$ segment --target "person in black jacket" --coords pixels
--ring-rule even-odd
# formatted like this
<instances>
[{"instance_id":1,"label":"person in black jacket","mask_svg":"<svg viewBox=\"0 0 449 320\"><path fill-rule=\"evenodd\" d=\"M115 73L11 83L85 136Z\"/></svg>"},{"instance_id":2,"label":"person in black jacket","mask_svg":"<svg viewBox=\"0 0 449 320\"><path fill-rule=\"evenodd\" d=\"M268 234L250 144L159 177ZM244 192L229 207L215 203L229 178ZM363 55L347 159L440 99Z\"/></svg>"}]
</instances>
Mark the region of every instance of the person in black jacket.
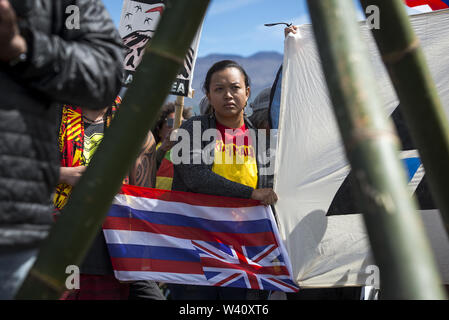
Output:
<instances>
[{"instance_id":1,"label":"person in black jacket","mask_svg":"<svg viewBox=\"0 0 449 320\"><path fill-rule=\"evenodd\" d=\"M186 121L177 132L181 132L180 139L172 149L172 160L174 164L174 177L172 190L258 200L265 205L273 205L277 200L277 195L268 185L268 178L261 169L262 153L257 151L257 135L247 136L253 126L243 114L250 94L249 78L244 69L233 60L224 60L216 63L209 69L203 87L213 112L204 115L193 117ZM266 299L268 295L267 291L227 287L183 285L170 284L171 298L175 300L195 299L224 300ZM188 144L182 139L189 135ZM202 140L204 135L211 138ZM211 131L211 135L203 133Z\"/></svg>"},{"instance_id":2,"label":"person in black jacket","mask_svg":"<svg viewBox=\"0 0 449 320\"><path fill-rule=\"evenodd\" d=\"M0 0L0 205L0 299L12 298L35 259L40 243L47 235L52 222L52 206L51 195L58 181L59 163L57 147L57 118L56 105L69 104L95 109L101 109L112 104L122 85L124 49L119 35L101 0ZM65 11L77 13L72 16ZM76 20L66 23L69 18Z\"/></svg>"},{"instance_id":3,"label":"person in black jacket","mask_svg":"<svg viewBox=\"0 0 449 320\"><path fill-rule=\"evenodd\" d=\"M203 115L190 118L180 128L191 136L188 154L184 154L181 138L172 149L172 160L174 164L174 173L173 190L252 199L259 200L266 205L270 205L277 201L277 196L272 188L267 187L268 182L262 171L258 169L254 171L256 176L252 185L241 183L214 171L215 149L210 147L215 138L202 140L202 134L209 129L217 129L220 125L228 129L239 129L243 126L247 129L254 129L252 123L244 116L244 112L250 92L249 79L243 68L233 60L224 60L218 62L211 67L207 73L203 88L212 107L213 112ZM262 152L255 153L257 169L263 163ZM239 93L234 93L237 80L241 80ZM195 138L195 124L200 129L201 135ZM226 74L220 75L227 72L234 73L231 77ZM214 82L214 74L218 79ZM253 146L257 146L256 139ZM214 84L218 88L213 88ZM211 91L217 91L217 94Z\"/></svg>"}]
</instances>

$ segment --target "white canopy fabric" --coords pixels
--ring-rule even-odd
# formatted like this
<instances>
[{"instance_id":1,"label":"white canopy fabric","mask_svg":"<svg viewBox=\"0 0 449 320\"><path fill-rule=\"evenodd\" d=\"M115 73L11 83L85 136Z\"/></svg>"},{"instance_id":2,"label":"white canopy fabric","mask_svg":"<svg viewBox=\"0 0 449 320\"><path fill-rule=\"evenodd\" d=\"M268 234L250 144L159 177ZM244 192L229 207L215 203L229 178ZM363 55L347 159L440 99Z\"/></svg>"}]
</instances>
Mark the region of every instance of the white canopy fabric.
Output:
<instances>
[{"instance_id":1,"label":"white canopy fabric","mask_svg":"<svg viewBox=\"0 0 449 320\"><path fill-rule=\"evenodd\" d=\"M285 244L292 263L293 276L301 287L310 288L371 285L375 269L370 247L361 212L342 212L338 215L327 216L327 212L339 189L350 172L324 79L311 25L302 25L296 35L290 35L286 38L284 55L281 104L275 171L274 189L280 198L275 207L281 236ZM423 48L447 115L449 116L449 31L449 10L411 16L412 24ZM444 282L449 284L449 242L437 210L427 209L421 212ZM367 44L376 75L378 91L382 96L387 114L392 114L399 103L376 47L370 31L362 22L360 27ZM409 185L411 191L416 190L424 175L422 164L413 173ZM403 159L417 159L417 150L408 150L400 154Z\"/></svg>"}]
</instances>

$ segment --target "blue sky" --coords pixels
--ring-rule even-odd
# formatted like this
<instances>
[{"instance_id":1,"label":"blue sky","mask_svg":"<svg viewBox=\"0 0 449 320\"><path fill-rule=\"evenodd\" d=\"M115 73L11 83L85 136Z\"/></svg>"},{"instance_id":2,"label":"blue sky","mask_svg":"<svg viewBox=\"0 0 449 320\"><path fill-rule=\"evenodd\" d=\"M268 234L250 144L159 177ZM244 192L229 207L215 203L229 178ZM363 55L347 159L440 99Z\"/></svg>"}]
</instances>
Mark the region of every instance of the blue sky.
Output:
<instances>
[{"instance_id":1,"label":"blue sky","mask_svg":"<svg viewBox=\"0 0 449 320\"><path fill-rule=\"evenodd\" d=\"M212 0L205 17L198 55L200 57L213 53L234 54L248 56L260 51L272 51L283 52L283 26L265 27L264 23L281 22L291 22L295 24L301 24L309 22L305 0ZM102 0L118 27L123 0Z\"/></svg>"},{"instance_id":2,"label":"blue sky","mask_svg":"<svg viewBox=\"0 0 449 320\"><path fill-rule=\"evenodd\" d=\"M289 22L299 25L310 22L307 9L306 0L211 0L205 19L199 49L198 56L202 57L212 53L233 54L248 56L260 51L276 51L282 53L284 37L283 32L284 26L265 27L264 23L281 22ZM123 0L102 0L118 27Z\"/></svg>"}]
</instances>

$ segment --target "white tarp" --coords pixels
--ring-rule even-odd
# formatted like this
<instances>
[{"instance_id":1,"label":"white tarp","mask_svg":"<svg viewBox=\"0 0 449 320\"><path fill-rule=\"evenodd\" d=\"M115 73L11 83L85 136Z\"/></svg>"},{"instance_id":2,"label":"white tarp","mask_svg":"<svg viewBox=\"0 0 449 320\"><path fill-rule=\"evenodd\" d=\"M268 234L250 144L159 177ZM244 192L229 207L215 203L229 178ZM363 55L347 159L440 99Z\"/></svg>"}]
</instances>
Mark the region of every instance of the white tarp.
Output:
<instances>
[{"instance_id":1,"label":"white tarp","mask_svg":"<svg viewBox=\"0 0 449 320\"><path fill-rule=\"evenodd\" d=\"M146 45L152 38L165 8L165 4L166 0L124 0L119 27L119 32L124 42L128 49L125 59L125 69L127 73L127 82L132 82L132 75L142 59ZM202 25L194 38L184 61L184 65L179 72L171 89L171 94L180 96L193 97L192 85L194 68L196 61L200 37L201 37Z\"/></svg>"},{"instance_id":2,"label":"white tarp","mask_svg":"<svg viewBox=\"0 0 449 320\"><path fill-rule=\"evenodd\" d=\"M275 173L275 190L279 197L276 207L280 232L292 262L293 274L301 287L332 287L370 284L374 271L369 241L360 212L337 212L329 216L328 211L336 195L350 172L324 79L311 25L302 25L297 35L289 35L285 42L281 103ZM420 40L447 114L449 114L449 39L449 10L411 16L411 21ZM449 242L438 212L425 207L422 215L444 282L449 284ZM366 25L361 22L361 30L368 45L378 84L378 92L382 95L386 111L391 115L399 104L384 66L379 57L375 43ZM424 172L415 149L401 153L401 158L410 163L412 168L409 186L413 192L423 180Z\"/></svg>"}]
</instances>

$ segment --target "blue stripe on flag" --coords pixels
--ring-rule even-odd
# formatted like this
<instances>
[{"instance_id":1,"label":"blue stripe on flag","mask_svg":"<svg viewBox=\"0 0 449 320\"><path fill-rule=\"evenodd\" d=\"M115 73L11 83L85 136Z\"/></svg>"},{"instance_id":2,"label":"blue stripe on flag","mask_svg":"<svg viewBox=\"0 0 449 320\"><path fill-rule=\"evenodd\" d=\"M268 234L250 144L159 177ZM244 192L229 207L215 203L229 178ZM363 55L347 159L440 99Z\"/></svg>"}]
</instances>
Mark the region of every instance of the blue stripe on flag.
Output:
<instances>
[{"instance_id":1,"label":"blue stripe on flag","mask_svg":"<svg viewBox=\"0 0 449 320\"><path fill-rule=\"evenodd\" d=\"M261 279L261 283L264 290L269 290L278 291L279 289L280 288L276 286L271 283L266 281L263 279Z\"/></svg>"},{"instance_id":2,"label":"blue stripe on flag","mask_svg":"<svg viewBox=\"0 0 449 320\"><path fill-rule=\"evenodd\" d=\"M208 244L215 247L216 248L229 255L232 255L232 252L229 246L222 243L214 242L210 242L209 240Z\"/></svg>"},{"instance_id":3,"label":"blue stripe on flag","mask_svg":"<svg viewBox=\"0 0 449 320\"><path fill-rule=\"evenodd\" d=\"M110 256L113 258L130 258L153 259L183 261L200 262L199 256L195 250L176 248L167 247L151 246L140 245L126 244L107 244Z\"/></svg>"},{"instance_id":4,"label":"blue stripe on flag","mask_svg":"<svg viewBox=\"0 0 449 320\"><path fill-rule=\"evenodd\" d=\"M245 247L246 251L246 254L248 258L253 259L255 255L259 254L260 252L264 250L267 246L247 246Z\"/></svg>"},{"instance_id":5,"label":"blue stripe on flag","mask_svg":"<svg viewBox=\"0 0 449 320\"><path fill-rule=\"evenodd\" d=\"M273 232L272 226L269 219L263 219L247 221L218 221L201 218L191 217L177 214L162 212L158 212L139 210L124 206L113 204L107 216L114 217L128 218L130 217L143 220L152 223L164 225L188 227L197 228L212 232L237 233L250 234L248 233Z\"/></svg>"},{"instance_id":6,"label":"blue stripe on flag","mask_svg":"<svg viewBox=\"0 0 449 320\"><path fill-rule=\"evenodd\" d=\"M243 288L247 288L247 285L245 280L244 277L237 277L235 281L230 282L227 284L222 286L227 287L234 287Z\"/></svg>"},{"instance_id":7,"label":"blue stripe on flag","mask_svg":"<svg viewBox=\"0 0 449 320\"><path fill-rule=\"evenodd\" d=\"M271 290L278 291L283 287L282 285L278 285L278 286L267 281L262 278L261 279L262 286L264 290ZM284 283L293 287L297 287L297 285L290 280L292 279L285 278L281 279L278 277L276 277L276 279L283 282Z\"/></svg>"},{"instance_id":8,"label":"blue stripe on flag","mask_svg":"<svg viewBox=\"0 0 449 320\"><path fill-rule=\"evenodd\" d=\"M410 181L413 177L420 166L421 164L420 158L416 157L412 158L409 158L403 159L403 163L405 164L407 175L408 173L408 180L410 183Z\"/></svg>"},{"instance_id":9,"label":"blue stripe on flag","mask_svg":"<svg viewBox=\"0 0 449 320\"><path fill-rule=\"evenodd\" d=\"M208 279L208 280L220 274L220 272L214 272L204 271L204 276L205 274L206 279Z\"/></svg>"}]
</instances>

